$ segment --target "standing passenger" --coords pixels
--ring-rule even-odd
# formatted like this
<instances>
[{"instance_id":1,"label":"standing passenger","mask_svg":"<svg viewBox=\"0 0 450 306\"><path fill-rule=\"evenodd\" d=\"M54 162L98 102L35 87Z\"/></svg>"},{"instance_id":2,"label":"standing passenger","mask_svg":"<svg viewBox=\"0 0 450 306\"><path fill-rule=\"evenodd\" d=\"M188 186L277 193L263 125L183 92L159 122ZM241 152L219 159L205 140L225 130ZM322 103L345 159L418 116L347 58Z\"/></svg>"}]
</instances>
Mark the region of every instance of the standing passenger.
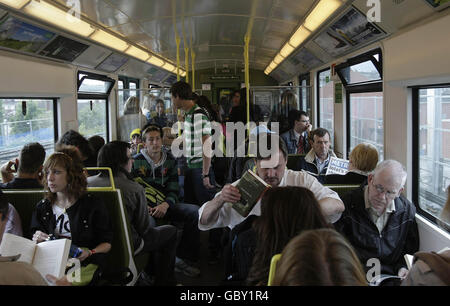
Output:
<instances>
[{"instance_id":1,"label":"standing passenger","mask_svg":"<svg viewBox=\"0 0 450 306\"><path fill-rule=\"evenodd\" d=\"M134 129L141 128L147 123L147 118L142 113L138 98L134 96L130 96L127 100L124 107L124 114L119 118L118 123L118 140L124 141L128 141L128 138L130 134Z\"/></svg>"}]
</instances>

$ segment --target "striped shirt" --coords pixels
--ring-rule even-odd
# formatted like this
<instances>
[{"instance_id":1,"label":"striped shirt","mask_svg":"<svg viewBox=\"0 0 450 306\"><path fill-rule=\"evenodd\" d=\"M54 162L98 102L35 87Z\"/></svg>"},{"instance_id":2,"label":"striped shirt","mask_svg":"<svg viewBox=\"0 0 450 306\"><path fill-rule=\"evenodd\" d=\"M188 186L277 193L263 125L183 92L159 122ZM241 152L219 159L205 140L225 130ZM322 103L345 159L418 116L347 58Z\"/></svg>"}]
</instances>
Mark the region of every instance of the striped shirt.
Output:
<instances>
[{"instance_id":1,"label":"striped shirt","mask_svg":"<svg viewBox=\"0 0 450 306\"><path fill-rule=\"evenodd\" d=\"M206 135L211 135L211 124L206 115L199 113L194 114L195 111L201 109L198 105L194 105L185 115L184 127L185 155L187 160L187 164L189 168L202 168L202 137Z\"/></svg>"}]
</instances>

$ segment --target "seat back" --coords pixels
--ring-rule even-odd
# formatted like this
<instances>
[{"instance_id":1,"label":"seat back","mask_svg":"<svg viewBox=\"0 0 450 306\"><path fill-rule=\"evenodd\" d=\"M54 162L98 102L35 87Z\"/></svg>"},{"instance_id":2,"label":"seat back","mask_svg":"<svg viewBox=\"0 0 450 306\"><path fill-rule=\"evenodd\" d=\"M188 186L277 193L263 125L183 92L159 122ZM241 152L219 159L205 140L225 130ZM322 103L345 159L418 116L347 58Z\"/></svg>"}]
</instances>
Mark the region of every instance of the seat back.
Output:
<instances>
[{"instance_id":1,"label":"seat back","mask_svg":"<svg viewBox=\"0 0 450 306\"><path fill-rule=\"evenodd\" d=\"M290 154L288 155L287 164L287 168L293 170L299 170L297 165L300 158L304 157L306 155L302 154Z\"/></svg>"},{"instance_id":2,"label":"seat back","mask_svg":"<svg viewBox=\"0 0 450 306\"><path fill-rule=\"evenodd\" d=\"M102 199L109 213L113 231L113 237L112 246L108 258L108 262L105 269L105 275L110 275L117 274L117 271L124 271L128 268L133 275L133 279L126 285L133 285L137 280L138 275L133 255L133 248L131 240L131 231L126 210L123 204L120 190L111 190L109 187L104 190L87 188L89 193L97 197Z\"/></svg>"},{"instance_id":3,"label":"seat back","mask_svg":"<svg viewBox=\"0 0 450 306\"><path fill-rule=\"evenodd\" d=\"M34 210L38 202L40 202L44 197L44 191L39 189L21 190L12 190L4 189L3 192L8 202L14 206L18 213L20 217L22 225L22 229L24 237L31 239L33 233L30 233L30 228L32 216Z\"/></svg>"},{"instance_id":4,"label":"seat back","mask_svg":"<svg viewBox=\"0 0 450 306\"><path fill-rule=\"evenodd\" d=\"M269 273L268 284L268 286L272 286L273 284L274 277L275 275L278 262L280 260L281 256L281 254L276 254L272 257L271 261Z\"/></svg>"},{"instance_id":5,"label":"seat back","mask_svg":"<svg viewBox=\"0 0 450 306\"><path fill-rule=\"evenodd\" d=\"M356 189L360 187L360 185L334 185L336 184L331 185L325 184L324 186L329 188L338 193L339 197L342 199L345 194Z\"/></svg>"}]
</instances>

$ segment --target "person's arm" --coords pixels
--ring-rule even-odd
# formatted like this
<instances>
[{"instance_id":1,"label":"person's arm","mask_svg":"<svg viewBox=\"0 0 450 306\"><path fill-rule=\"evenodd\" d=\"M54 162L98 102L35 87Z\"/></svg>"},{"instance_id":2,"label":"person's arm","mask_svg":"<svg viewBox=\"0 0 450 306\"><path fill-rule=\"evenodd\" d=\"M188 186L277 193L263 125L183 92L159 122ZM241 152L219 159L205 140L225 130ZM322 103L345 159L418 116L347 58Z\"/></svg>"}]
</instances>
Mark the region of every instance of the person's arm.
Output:
<instances>
[{"instance_id":1,"label":"person's arm","mask_svg":"<svg viewBox=\"0 0 450 306\"><path fill-rule=\"evenodd\" d=\"M199 221L203 225L207 225L216 222L218 219L220 210L226 202L236 203L240 200L240 196L239 189L233 185L227 184L229 185L225 185L220 194L210 201L205 204Z\"/></svg>"},{"instance_id":2,"label":"person's arm","mask_svg":"<svg viewBox=\"0 0 450 306\"><path fill-rule=\"evenodd\" d=\"M4 164L2 166L0 169L1 174L2 182L5 183L12 181L14 178L14 172L17 172L12 169L12 166L16 164L16 162L11 160Z\"/></svg>"},{"instance_id":3,"label":"person's arm","mask_svg":"<svg viewBox=\"0 0 450 306\"><path fill-rule=\"evenodd\" d=\"M111 244L106 242L104 242L97 245L94 249L88 250L82 250L82 254L81 254L76 258L79 259L81 261L83 261L90 256L94 255L92 254L103 253L107 253L109 252L111 248Z\"/></svg>"},{"instance_id":4,"label":"person's arm","mask_svg":"<svg viewBox=\"0 0 450 306\"><path fill-rule=\"evenodd\" d=\"M211 166L212 146L211 139L210 135L203 135L202 138L202 175L208 175ZM203 184L205 187L209 189L213 188L215 187L211 184L209 176L203 178Z\"/></svg>"},{"instance_id":5,"label":"person's arm","mask_svg":"<svg viewBox=\"0 0 450 306\"><path fill-rule=\"evenodd\" d=\"M324 199L318 201L322 212L323 214L330 223L334 223L340 219L341 215L345 209L344 205L342 201L334 198L322 198Z\"/></svg>"}]
</instances>

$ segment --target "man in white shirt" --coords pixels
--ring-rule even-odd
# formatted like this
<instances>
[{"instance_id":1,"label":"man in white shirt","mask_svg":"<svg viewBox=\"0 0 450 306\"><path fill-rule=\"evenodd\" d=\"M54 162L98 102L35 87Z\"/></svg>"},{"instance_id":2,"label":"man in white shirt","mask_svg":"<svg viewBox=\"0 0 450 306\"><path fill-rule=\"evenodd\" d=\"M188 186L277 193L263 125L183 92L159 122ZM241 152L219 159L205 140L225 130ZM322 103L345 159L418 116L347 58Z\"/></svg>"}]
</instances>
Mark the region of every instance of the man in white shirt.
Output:
<instances>
[{"instance_id":1,"label":"man in white shirt","mask_svg":"<svg viewBox=\"0 0 450 306\"><path fill-rule=\"evenodd\" d=\"M257 156L256 169L257 175L267 183L273 187L280 186L300 186L310 189L315 195L320 205L322 212L329 222L333 223L338 220L344 210L344 206L337 193L328 188L323 186L312 176L303 171L294 171L286 169L287 155L287 150L286 145L282 139L276 135L272 135L266 139L277 139L274 147L270 152L270 156L265 158L258 152ZM238 181L231 184L225 185L221 192L217 193L211 201L205 203L199 210L199 230L207 230L213 228L227 227L232 228L246 219L233 209L231 203L239 202L240 198L239 188L235 187ZM260 216L260 200L252 209L247 217L251 215Z\"/></svg>"}]
</instances>

